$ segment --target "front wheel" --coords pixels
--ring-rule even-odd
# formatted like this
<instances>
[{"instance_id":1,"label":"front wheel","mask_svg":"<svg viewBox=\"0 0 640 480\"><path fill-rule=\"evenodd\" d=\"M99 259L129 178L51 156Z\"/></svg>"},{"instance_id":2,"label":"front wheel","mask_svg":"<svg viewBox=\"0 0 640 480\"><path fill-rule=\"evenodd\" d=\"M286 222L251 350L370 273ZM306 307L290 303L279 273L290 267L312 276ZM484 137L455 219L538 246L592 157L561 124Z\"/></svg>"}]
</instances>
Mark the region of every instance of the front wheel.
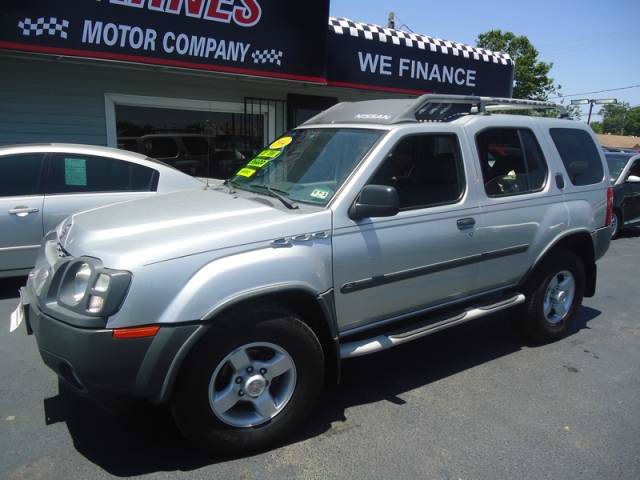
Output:
<instances>
[{"instance_id":1,"label":"front wheel","mask_svg":"<svg viewBox=\"0 0 640 480\"><path fill-rule=\"evenodd\" d=\"M313 407L321 391L324 377L324 358L321 346L314 332L294 313L275 306L260 306L237 311L215 320L216 324L189 356L182 369L172 399L172 410L179 428L186 437L201 448L215 454L241 454L270 447L281 441L298 427Z\"/></svg>"},{"instance_id":2,"label":"front wheel","mask_svg":"<svg viewBox=\"0 0 640 480\"><path fill-rule=\"evenodd\" d=\"M560 338L568 332L573 324L576 312L581 303L584 296L585 280L585 270L582 260L569 250L557 250L544 259L530 279L525 289L527 298L523 310L524 316L521 320L524 332L529 338L539 341L552 341Z\"/></svg>"}]
</instances>

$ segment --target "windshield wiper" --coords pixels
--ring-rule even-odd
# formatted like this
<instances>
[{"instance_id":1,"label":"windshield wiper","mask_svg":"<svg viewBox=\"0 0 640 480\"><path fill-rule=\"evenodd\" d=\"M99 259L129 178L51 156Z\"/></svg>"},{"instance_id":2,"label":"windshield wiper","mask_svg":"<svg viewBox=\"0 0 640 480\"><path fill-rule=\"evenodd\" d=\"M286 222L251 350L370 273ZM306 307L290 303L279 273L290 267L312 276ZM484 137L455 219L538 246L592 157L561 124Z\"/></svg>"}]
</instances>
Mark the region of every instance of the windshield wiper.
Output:
<instances>
[{"instance_id":1,"label":"windshield wiper","mask_svg":"<svg viewBox=\"0 0 640 480\"><path fill-rule=\"evenodd\" d=\"M291 201L268 185L254 185L256 186L263 187L268 193L272 197L276 198L288 208L291 209L298 209L299 207L298 205Z\"/></svg>"}]
</instances>

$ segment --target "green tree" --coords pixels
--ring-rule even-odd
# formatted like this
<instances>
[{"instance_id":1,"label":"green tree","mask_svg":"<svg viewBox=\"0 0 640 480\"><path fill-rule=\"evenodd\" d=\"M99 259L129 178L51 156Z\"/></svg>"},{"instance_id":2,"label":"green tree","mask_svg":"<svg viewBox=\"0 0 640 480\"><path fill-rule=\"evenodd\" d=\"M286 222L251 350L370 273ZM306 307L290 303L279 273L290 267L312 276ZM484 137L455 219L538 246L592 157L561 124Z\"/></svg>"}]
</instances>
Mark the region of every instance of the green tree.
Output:
<instances>
[{"instance_id":1,"label":"green tree","mask_svg":"<svg viewBox=\"0 0 640 480\"><path fill-rule=\"evenodd\" d=\"M627 135L640 136L640 108L631 108L629 103L624 102L617 104L609 104L602 107L599 112L602 117L602 121L600 127L603 133L622 135Z\"/></svg>"},{"instance_id":2,"label":"green tree","mask_svg":"<svg viewBox=\"0 0 640 480\"><path fill-rule=\"evenodd\" d=\"M591 122L590 126L594 132L595 133L599 134L603 134L604 132L603 127L601 122Z\"/></svg>"},{"instance_id":3,"label":"green tree","mask_svg":"<svg viewBox=\"0 0 640 480\"><path fill-rule=\"evenodd\" d=\"M477 45L482 48L500 52L508 53L515 62L515 69L513 97L518 98L536 100L548 100L550 95L557 94L560 87L555 85L549 74L553 64L538 60L539 53L526 36L518 36L512 32L504 32L500 30L492 30L481 34L477 37Z\"/></svg>"},{"instance_id":4,"label":"green tree","mask_svg":"<svg viewBox=\"0 0 640 480\"><path fill-rule=\"evenodd\" d=\"M569 103L565 104L561 85L556 85L549 75L554 63L545 63L539 59L539 53L526 36L519 36L511 32L505 32L498 29L479 34L476 42L479 47L495 51L508 53L515 62L513 97L525 99L546 101L553 95L557 103L564 104L570 118L581 120L581 112L580 108ZM557 116L557 112L548 110L540 112L527 111L512 112L527 115L532 114L546 116Z\"/></svg>"}]
</instances>

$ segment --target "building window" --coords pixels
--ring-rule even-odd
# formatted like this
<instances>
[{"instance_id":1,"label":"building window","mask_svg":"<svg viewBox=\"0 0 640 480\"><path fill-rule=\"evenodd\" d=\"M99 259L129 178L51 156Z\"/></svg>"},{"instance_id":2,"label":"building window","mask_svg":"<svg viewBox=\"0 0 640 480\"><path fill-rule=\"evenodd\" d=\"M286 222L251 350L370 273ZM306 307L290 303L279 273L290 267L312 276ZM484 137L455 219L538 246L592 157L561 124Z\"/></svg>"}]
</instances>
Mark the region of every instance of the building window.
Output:
<instances>
[{"instance_id":1,"label":"building window","mask_svg":"<svg viewBox=\"0 0 640 480\"><path fill-rule=\"evenodd\" d=\"M136 106L115 104L115 116L117 143L118 148L134 151L169 164L190 175L217 178L229 178L262 148L265 141L264 116L239 113L173 108L159 108L148 106Z\"/></svg>"},{"instance_id":2,"label":"building window","mask_svg":"<svg viewBox=\"0 0 640 480\"><path fill-rule=\"evenodd\" d=\"M548 170L542 151L533 133L526 129L504 128L495 128L482 131L476 137L478 152L486 193L490 197L497 197L515 195L539 191L544 187Z\"/></svg>"}]
</instances>

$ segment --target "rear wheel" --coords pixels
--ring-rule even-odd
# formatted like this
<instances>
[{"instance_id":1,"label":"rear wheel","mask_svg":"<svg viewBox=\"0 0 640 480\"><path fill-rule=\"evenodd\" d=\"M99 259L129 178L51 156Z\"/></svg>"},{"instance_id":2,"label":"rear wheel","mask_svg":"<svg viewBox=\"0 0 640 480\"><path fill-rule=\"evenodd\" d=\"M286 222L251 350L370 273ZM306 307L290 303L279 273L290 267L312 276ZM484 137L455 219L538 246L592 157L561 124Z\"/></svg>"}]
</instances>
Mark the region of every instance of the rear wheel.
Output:
<instances>
[{"instance_id":1,"label":"rear wheel","mask_svg":"<svg viewBox=\"0 0 640 480\"><path fill-rule=\"evenodd\" d=\"M182 369L172 399L172 411L182 433L197 446L212 453L233 454L245 453L270 447L281 441L298 427L313 407L321 391L324 377L324 358L322 349L314 332L294 313L277 306L266 305L232 312L216 320L216 324L189 356Z\"/></svg>"},{"instance_id":2,"label":"rear wheel","mask_svg":"<svg viewBox=\"0 0 640 480\"><path fill-rule=\"evenodd\" d=\"M612 239L618 238L617 237L621 231L620 214L616 211L614 211L612 215L611 222L611 233Z\"/></svg>"},{"instance_id":3,"label":"rear wheel","mask_svg":"<svg viewBox=\"0 0 640 480\"><path fill-rule=\"evenodd\" d=\"M525 289L527 299L524 306L524 316L522 322L523 329L529 338L539 341L551 341L562 337L569 331L574 321L576 312L582 301L584 295L585 281L585 270L582 260L572 252L567 250L557 250L542 261L529 281Z\"/></svg>"}]
</instances>

